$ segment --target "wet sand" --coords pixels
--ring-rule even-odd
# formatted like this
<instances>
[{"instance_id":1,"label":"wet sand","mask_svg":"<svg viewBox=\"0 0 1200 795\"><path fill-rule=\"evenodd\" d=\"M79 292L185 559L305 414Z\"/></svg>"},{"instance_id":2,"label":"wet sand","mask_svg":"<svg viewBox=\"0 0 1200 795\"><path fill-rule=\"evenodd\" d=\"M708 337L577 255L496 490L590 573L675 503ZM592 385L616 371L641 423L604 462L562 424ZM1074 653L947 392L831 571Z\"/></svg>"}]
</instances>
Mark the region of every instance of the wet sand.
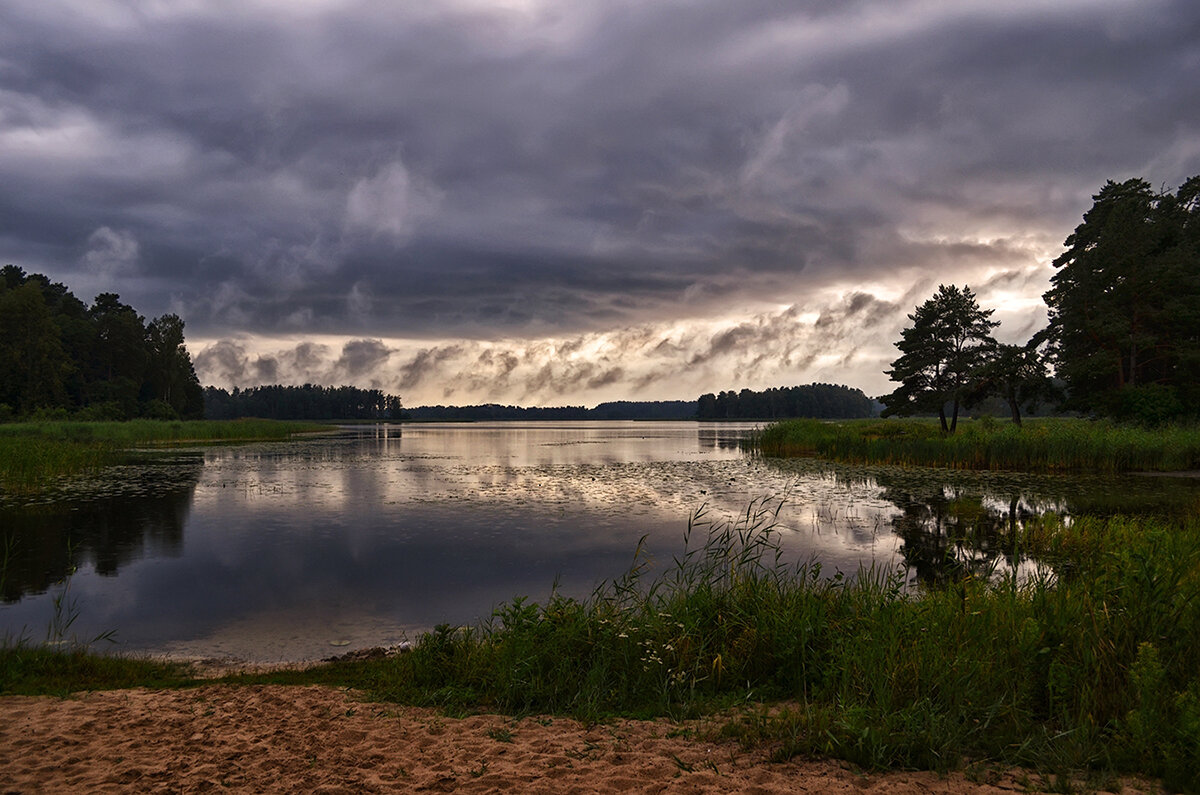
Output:
<instances>
[{"instance_id":1,"label":"wet sand","mask_svg":"<svg viewBox=\"0 0 1200 795\"><path fill-rule=\"evenodd\" d=\"M82 694L69 698L9 696L0 698L0 780L4 792L193 792L200 791L417 792L434 791L566 793L764 793L805 792L906 793L1025 792L1049 785L1032 773L985 771L969 780L961 771L944 777L926 771L863 774L840 762L824 761L769 762L767 750L744 751L736 742L706 740L704 724L676 724L663 721L622 721L589 727L561 717L512 719L494 714L450 719L431 710L360 701L353 692L323 687L209 685L187 690L129 690ZM1124 791L1159 792L1155 786L1126 782Z\"/></svg>"}]
</instances>

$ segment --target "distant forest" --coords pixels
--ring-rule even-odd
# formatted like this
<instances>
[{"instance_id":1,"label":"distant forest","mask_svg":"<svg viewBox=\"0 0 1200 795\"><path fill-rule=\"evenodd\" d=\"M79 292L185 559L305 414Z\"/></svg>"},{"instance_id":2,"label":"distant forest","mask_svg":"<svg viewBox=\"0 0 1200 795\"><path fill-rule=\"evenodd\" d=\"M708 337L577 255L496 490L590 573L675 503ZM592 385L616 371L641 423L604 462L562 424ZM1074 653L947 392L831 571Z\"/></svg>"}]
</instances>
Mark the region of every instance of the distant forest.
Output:
<instances>
[{"instance_id":1,"label":"distant forest","mask_svg":"<svg viewBox=\"0 0 1200 795\"><path fill-rule=\"evenodd\" d=\"M373 420L402 419L401 398L376 389L366 390L350 386L328 387L306 384L301 386L265 385L240 390L236 388L231 392L211 386L204 389L204 415L206 419L234 419L246 417L297 420Z\"/></svg>"},{"instance_id":2,"label":"distant forest","mask_svg":"<svg viewBox=\"0 0 1200 795\"><path fill-rule=\"evenodd\" d=\"M148 322L114 293L100 293L90 307L74 296L67 287L40 274L26 274L22 268L10 264L0 269L0 420L15 417L67 417L103 420L142 417L169 419L202 417L204 396L183 341L184 322L175 314L166 314Z\"/></svg>"},{"instance_id":3,"label":"distant forest","mask_svg":"<svg viewBox=\"0 0 1200 795\"><path fill-rule=\"evenodd\" d=\"M550 407L525 407L491 404L457 407L453 406L424 406L407 410L406 414L411 419L428 421L561 420L665 420L694 419L696 412L696 401L619 401L600 404L591 409L580 406Z\"/></svg>"},{"instance_id":4,"label":"distant forest","mask_svg":"<svg viewBox=\"0 0 1200 795\"><path fill-rule=\"evenodd\" d=\"M727 391L702 395L698 400L697 417L702 420L725 419L827 418L834 419L866 418L877 414L875 402L858 389L839 385L813 383L806 386L772 388L761 392L743 389L739 392Z\"/></svg>"},{"instance_id":5,"label":"distant forest","mask_svg":"<svg viewBox=\"0 0 1200 795\"><path fill-rule=\"evenodd\" d=\"M206 419L232 419L242 417L281 419L376 419L430 421L607 420L766 419L792 417L846 418L874 416L876 405L859 390L841 386L816 384L756 392L746 389L702 396L698 401L612 401L589 408L583 406L529 407L494 404L402 408L400 398L377 390L364 390L353 387L291 386L262 386L232 391L211 387L204 389Z\"/></svg>"},{"instance_id":6,"label":"distant forest","mask_svg":"<svg viewBox=\"0 0 1200 795\"><path fill-rule=\"evenodd\" d=\"M806 386L774 388L761 392L744 389L739 392L727 391L717 395L707 394L694 401L621 401L602 403L591 409L580 406L529 408L493 404L457 407L451 406L424 406L405 410L405 416L414 420L473 421L502 420L673 420L768 419L793 417L836 418L870 417L877 413L875 403L857 388L823 384L813 384Z\"/></svg>"}]
</instances>

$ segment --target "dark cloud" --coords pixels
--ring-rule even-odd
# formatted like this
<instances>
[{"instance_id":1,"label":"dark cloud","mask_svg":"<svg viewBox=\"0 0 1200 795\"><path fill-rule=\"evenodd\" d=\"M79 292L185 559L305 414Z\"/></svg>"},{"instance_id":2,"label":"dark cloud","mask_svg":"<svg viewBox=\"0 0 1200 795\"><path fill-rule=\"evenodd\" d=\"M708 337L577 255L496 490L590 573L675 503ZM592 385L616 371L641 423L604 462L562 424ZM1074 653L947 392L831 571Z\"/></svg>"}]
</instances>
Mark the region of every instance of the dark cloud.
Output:
<instances>
[{"instance_id":1,"label":"dark cloud","mask_svg":"<svg viewBox=\"0 0 1200 795\"><path fill-rule=\"evenodd\" d=\"M421 350L408 362L400 368L397 389L406 390L421 384L427 375L438 372L440 365L444 362L458 357L463 351L462 346L450 346L443 348L429 348Z\"/></svg>"},{"instance_id":2,"label":"dark cloud","mask_svg":"<svg viewBox=\"0 0 1200 795\"><path fill-rule=\"evenodd\" d=\"M149 316L175 310L204 339L320 334L356 339L558 339L727 315L734 307L804 304L834 286L848 294L943 281L981 283L999 272L1026 274L1053 255L1105 179L1138 175L1171 186L1200 170L1200 6L1187 0L1087 0L934 4L904 0L823 2L531 3L507 9L461 0L414 4L329 0L298 6L261 0L225 5L10 1L0 16L0 259L48 273L84 293L115 290ZM306 371L356 378L390 357L359 344L311 366L298 348L253 360L239 378ZM736 325L710 330L706 344L686 349L698 366L777 330ZM883 300L846 309L844 323L879 323L910 302ZM545 384L599 382L612 366L554 369ZM406 388L426 383L432 362L411 358L397 376ZM210 371L235 374L236 342L207 354ZM507 360L496 360L494 376L504 383ZM656 332L655 347L680 343Z\"/></svg>"},{"instance_id":3,"label":"dark cloud","mask_svg":"<svg viewBox=\"0 0 1200 795\"><path fill-rule=\"evenodd\" d=\"M336 371L343 374L349 382L358 383L371 379L377 371L386 364L393 351L380 340L351 340L344 345L340 356L334 364Z\"/></svg>"},{"instance_id":4,"label":"dark cloud","mask_svg":"<svg viewBox=\"0 0 1200 795\"><path fill-rule=\"evenodd\" d=\"M274 384L279 382L281 376L281 372L278 361L272 357L268 356L259 356L252 365L254 377L253 381L257 384Z\"/></svg>"},{"instance_id":5,"label":"dark cloud","mask_svg":"<svg viewBox=\"0 0 1200 795\"><path fill-rule=\"evenodd\" d=\"M194 357L194 365L198 372L204 373L207 381L240 386L246 382L246 376L249 365L244 347L229 341L221 341L206 348Z\"/></svg>"},{"instance_id":6,"label":"dark cloud","mask_svg":"<svg viewBox=\"0 0 1200 795\"><path fill-rule=\"evenodd\" d=\"M817 328L833 334L840 334L848 323L856 328L869 329L894 318L902 307L894 302L882 300L871 294L863 292L853 292L846 296L844 302L839 306L828 309L820 314L814 324Z\"/></svg>"}]
</instances>

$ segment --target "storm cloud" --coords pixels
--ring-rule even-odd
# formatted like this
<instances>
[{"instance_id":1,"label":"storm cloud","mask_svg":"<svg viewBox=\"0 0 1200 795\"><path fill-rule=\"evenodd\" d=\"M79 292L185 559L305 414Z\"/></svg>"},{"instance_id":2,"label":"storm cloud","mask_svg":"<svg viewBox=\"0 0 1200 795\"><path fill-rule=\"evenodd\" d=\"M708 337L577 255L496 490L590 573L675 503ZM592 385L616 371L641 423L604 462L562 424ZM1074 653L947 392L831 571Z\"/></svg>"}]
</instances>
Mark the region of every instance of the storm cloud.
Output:
<instances>
[{"instance_id":1,"label":"storm cloud","mask_svg":"<svg viewBox=\"0 0 1200 795\"><path fill-rule=\"evenodd\" d=\"M1200 6L1187 0L965 0L951 4L910 0L633 2L534 0L397 3L362 0L224 0L175 4L133 0L9 0L0 20L0 258L65 282L82 297L113 290L146 314L180 313L203 381L245 385L277 380L345 381L407 391L406 401L509 399L541 403L623 397L688 397L688 391L830 379L881 392L887 338L939 282L968 283L1002 305L1003 333L1020 337L1045 319L1039 301L1064 240L1105 180L1140 176L1169 188L1200 171Z\"/></svg>"}]
</instances>

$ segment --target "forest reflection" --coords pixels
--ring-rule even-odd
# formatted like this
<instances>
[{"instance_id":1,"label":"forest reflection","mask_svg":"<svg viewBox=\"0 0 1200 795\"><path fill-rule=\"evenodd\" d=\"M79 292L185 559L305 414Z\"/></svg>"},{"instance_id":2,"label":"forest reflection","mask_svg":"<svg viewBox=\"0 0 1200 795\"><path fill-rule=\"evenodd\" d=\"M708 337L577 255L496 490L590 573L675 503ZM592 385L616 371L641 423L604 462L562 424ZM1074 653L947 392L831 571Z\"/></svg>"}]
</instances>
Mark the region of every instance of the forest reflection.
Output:
<instances>
[{"instance_id":1,"label":"forest reflection","mask_svg":"<svg viewBox=\"0 0 1200 795\"><path fill-rule=\"evenodd\" d=\"M1189 510L1196 498L1194 484L1183 480L1128 477L1121 479L1082 476L1033 478L1016 474L939 472L935 470L881 468L867 479L879 488L879 495L899 509L889 522L893 531L902 541L899 551L911 575L911 583L938 588L969 577L984 578L1014 572L1028 575L1040 562L1026 551L1023 540L1034 525L1046 521L1070 521L1072 516L1127 514L1173 514Z\"/></svg>"},{"instance_id":2,"label":"forest reflection","mask_svg":"<svg viewBox=\"0 0 1200 795\"><path fill-rule=\"evenodd\" d=\"M43 593L81 567L90 566L100 576L116 576L122 567L144 557L179 557L183 552L184 529L204 463L202 454L176 454L155 463L137 463L107 471L105 480L76 485L76 492L36 505L0 507L0 541L3 551L0 564L0 593L5 602L14 603L26 595Z\"/></svg>"},{"instance_id":3,"label":"forest reflection","mask_svg":"<svg viewBox=\"0 0 1200 795\"><path fill-rule=\"evenodd\" d=\"M1045 515L1024 502L1019 494L1010 494L1006 504L998 504L994 499L953 489L918 499L906 490L885 486L882 494L899 508L901 512L890 521L894 531L903 541L899 551L915 582L928 586L943 586L969 577L988 578L999 571L1010 572L1019 570L1022 563L1019 540L1027 523Z\"/></svg>"}]
</instances>

